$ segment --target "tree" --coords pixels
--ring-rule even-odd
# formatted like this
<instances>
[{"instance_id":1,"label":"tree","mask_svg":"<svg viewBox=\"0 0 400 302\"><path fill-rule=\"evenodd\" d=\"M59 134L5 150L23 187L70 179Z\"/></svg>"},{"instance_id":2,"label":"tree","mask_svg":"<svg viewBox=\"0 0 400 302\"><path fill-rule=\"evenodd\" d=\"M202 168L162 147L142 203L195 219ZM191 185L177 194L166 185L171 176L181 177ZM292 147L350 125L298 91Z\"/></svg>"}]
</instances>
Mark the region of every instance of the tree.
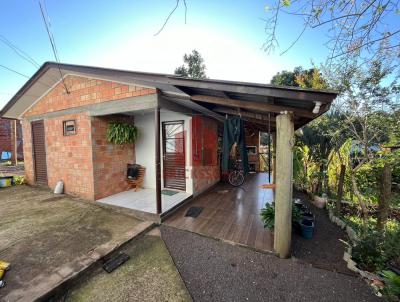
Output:
<instances>
[{"instance_id":1,"label":"tree","mask_svg":"<svg viewBox=\"0 0 400 302\"><path fill-rule=\"evenodd\" d=\"M197 50L193 50L191 54L185 54L183 58L184 62L184 64L175 69L175 74L191 78L198 79L203 79L207 78L205 70L206 70L206 67L204 63L204 60L200 54Z\"/></svg>"},{"instance_id":2,"label":"tree","mask_svg":"<svg viewBox=\"0 0 400 302\"><path fill-rule=\"evenodd\" d=\"M281 24L280 20L282 15L287 15L294 19L299 18L303 23L303 27L292 41L281 53L285 53L295 45L301 38L305 31L321 28L325 28L328 34L326 44L330 50L330 60L358 55L370 60L376 57L381 48L380 42L384 40L388 42L384 49L388 50L390 49L398 51L394 58L398 58L398 52L400 48L400 25L394 21L399 17L400 10L398 1L394 0L381 1L369 0L360 0L356 1L346 0L335 0L331 1L317 0L292 1L290 0L275 0L271 6L266 7L267 12L271 15L265 20L266 24L265 29L267 34L267 38L264 44L264 49L269 52L274 50L279 45L278 40L278 34ZM282 23L282 26L287 26L287 24Z\"/></svg>"},{"instance_id":3,"label":"tree","mask_svg":"<svg viewBox=\"0 0 400 302\"><path fill-rule=\"evenodd\" d=\"M320 72L316 67L306 70L301 67L297 67L292 71L286 71L278 72L271 80L271 84L296 87L307 88L324 89L328 88L326 80L322 76Z\"/></svg>"},{"instance_id":4,"label":"tree","mask_svg":"<svg viewBox=\"0 0 400 302\"><path fill-rule=\"evenodd\" d=\"M337 101L340 109L345 118L342 128L353 141L353 145L351 155L351 163L349 171L352 187L359 204L363 218L366 221L368 217L368 204L361 191L357 176L362 168L368 164L372 164L379 159L379 155L377 151L380 145L387 143L390 139L390 130L397 122L393 113L399 108L399 104L396 98L399 90L396 78L390 82L390 77L394 67L387 60L385 54L386 49L382 48L376 59L364 65L359 64L359 58L354 57L352 62L349 68L343 70L343 72L334 75L334 81L341 92L339 99Z\"/></svg>"},{"instance_id":5,"label":"tree","mask_svg":"<svg viewBox=\"0 0 400 302\"><path fill-rule=\"evenodd\" d=\"M297 132L297 143L298 151L305 150L302 146L307 146L307 156L301 160L304 164L305 175L308 171L317 170L310 175L309 190L313 193L321 194L323 190L323 181L326 177L325 172L329 163L328 158L333 147L331 143L332 136L335 135L336 127L341 120L336 111L332 111L315 120L308 125L302 128L302 131ZM324 78L318 68L314 67L306 70L301 67L297 67L292 71L282 71L275 75L271 80L271 84L278 85L291 86L304 88L325 89L329 86ZM310 169L307 165L312 165L314 169ZM326 183L325 189L328 187Z\"/></svg>"}]
</instances>

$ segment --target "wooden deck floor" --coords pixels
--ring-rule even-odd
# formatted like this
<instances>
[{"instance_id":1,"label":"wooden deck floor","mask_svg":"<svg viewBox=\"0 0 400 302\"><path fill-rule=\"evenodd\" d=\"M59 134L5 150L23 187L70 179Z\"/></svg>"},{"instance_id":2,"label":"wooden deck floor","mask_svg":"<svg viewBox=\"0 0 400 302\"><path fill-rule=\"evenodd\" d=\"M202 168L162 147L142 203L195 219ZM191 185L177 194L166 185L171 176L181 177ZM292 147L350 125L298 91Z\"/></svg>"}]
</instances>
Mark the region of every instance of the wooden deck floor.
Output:
<instances>
[{"instance_id":1,"label":"wooden deck floor","mask_svg":"<svg viewBox=\"0 0 400 302\"><path fill-rule=\"evenodd\" d=\"M191 202L180 209L165 221L167 225L181 229L190 231L205 235L246 245L258 249L268 251L272 251L273 247L273 234L268 229L264 229L263 224L260 218L260 210L267 202L271 203L273 200L273 190L268 190L260 189L258 185L268 183L268 174L264 173L250 174L242 187L238 188L233 187L228 184L219 184L212 190L196 198ZM197 218L185 217L187 209L193 206L204 207L202 212Z\"/></svg>"}]
</instances>

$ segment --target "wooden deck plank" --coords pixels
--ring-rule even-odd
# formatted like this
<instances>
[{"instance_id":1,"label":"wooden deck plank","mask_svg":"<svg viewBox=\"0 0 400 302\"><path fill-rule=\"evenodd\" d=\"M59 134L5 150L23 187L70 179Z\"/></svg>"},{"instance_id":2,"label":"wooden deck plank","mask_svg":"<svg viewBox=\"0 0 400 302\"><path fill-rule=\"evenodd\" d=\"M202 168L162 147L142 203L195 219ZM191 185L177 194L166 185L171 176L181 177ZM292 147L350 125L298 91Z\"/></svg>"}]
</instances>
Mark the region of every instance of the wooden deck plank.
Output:
<instances>
[{"instance_id":1,"label":"wooden deck plank","mask_svg":"<svg viewBox=\"0 0 400 302\"><path fill-rule=\"evenodd\" d=\"M272 190L264 190L259 188L260 184L267 183L268 179L266 172L247 176L245 183L242 188L236 188L226 184L220 184L212 190L198 197L168 218L164 223L171 226L216 238L227 240L247 245L254 248L264 250L271 251L273 247L273 238L272 233L269 229L264 229L260 216L261 207L266 203L272 201L273 197ZM198 206L204 208L201 214L196 218L186 217L184 216L187 210L190 206Z\"/></svg>"}]
</instances>

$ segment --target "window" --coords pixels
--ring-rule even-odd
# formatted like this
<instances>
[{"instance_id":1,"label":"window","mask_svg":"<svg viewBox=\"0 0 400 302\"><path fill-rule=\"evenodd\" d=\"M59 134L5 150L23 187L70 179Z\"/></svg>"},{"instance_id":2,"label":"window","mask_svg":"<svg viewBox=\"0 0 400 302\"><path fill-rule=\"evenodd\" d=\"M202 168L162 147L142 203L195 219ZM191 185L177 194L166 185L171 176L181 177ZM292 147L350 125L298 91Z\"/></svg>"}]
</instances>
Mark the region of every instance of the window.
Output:
<instances>
[{"instance_id":1,"label":"window","mask_svg":"<svg viewBox=\"0 0 400 302\"><path fill-rule=\"evenodd\" d=\"M66 136L75 135L76 133L76 127L75 120L70 120L66 121L63 121L63 135Z\"/></svg>"},{"instance_id":2,"label":"window","mask_svg":"<svg viewBox=\"0 0 400 302\"><path fill-rule=\"evenodd\" d=\"M257 155L257 147L255 146L248 146L246 147L248 155Z\"/></svg>"}]
</instances>

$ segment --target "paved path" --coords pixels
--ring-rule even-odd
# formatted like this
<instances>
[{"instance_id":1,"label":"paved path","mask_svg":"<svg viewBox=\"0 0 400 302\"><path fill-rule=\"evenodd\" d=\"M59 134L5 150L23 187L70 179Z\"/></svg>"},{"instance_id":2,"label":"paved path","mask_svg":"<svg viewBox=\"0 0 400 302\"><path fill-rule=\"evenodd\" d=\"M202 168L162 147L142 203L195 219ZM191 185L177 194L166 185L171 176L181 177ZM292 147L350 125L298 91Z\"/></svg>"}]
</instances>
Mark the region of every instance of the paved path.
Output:
<instances>
[{"instance_id":1,"label":"paved path","mask_svg":"<svg viewBox=\"0 0 400 302\"><path fill-rule=\"evenodd\" d=\"M121 244L149 227L151 223L143 222L130 216L124 215L66 195L57 196L48 190L26 186L15 186L8 188L0 189L0 259L11 263L11 269L5 275L6 286L0 289L0 301L16 301L20 299L30 300L45 293L58 284L86 267Z\"/></svg>"},{"instance_id":2,"label":"paved path","mask_svg":"<svg viewBox=\"0 0 400 302\"><path fill-rule=\"evenodd\" d=\"M291 260L283 260L271 255L260 253L249 249L231 245L220 241L163 225L161 229L162 236L186 285L194 301L308 301L329 301L340 302L382 301L373 295L370 289L365 282L357 277L316 268Z\"/></svg>"}]
</instances>

